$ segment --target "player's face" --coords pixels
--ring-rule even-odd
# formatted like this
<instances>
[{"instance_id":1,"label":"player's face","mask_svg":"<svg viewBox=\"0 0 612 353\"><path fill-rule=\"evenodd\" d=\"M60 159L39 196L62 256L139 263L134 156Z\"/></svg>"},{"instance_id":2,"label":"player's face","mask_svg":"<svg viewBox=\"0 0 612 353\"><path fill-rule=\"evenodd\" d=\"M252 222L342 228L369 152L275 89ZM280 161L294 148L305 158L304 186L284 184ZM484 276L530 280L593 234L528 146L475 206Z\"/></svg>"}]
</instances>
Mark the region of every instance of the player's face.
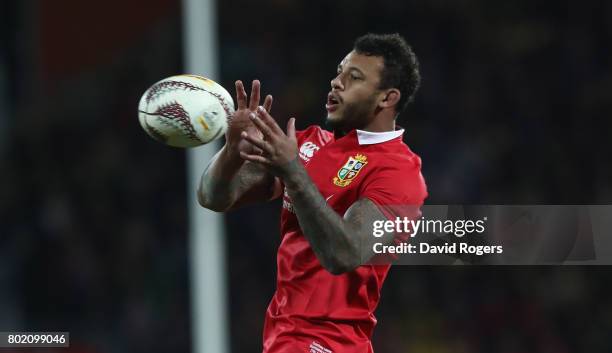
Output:
<instances>
[{"instance_id":1,"label":"player's face","mask_svg":"<svg viewBox=\"0 0 612 353\"><path fill-rule=\"evenodd\" d=\"M380 74L384 66L384 62L382 57L364 55L351 51L342 61L338 67L337 75L331 82L331 91L328 95L326 107L328 113L326 123L332 129L347 132L352 129L361 129L368 125L374 118L381 90L378 89L380 81Z\"/></svg>"}]
</instances>

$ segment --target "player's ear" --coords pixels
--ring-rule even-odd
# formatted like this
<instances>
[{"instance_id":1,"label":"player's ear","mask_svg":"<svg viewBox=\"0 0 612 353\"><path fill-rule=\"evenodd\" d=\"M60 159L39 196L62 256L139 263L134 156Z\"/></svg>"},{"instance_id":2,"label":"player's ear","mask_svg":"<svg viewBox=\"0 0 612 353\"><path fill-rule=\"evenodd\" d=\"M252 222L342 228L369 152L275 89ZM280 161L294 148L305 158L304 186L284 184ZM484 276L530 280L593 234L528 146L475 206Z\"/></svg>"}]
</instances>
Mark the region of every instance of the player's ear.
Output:
<instances>
[{"instance_id":1,"label":"player's ear","mask_svg":"<svg viewBox=\"0 0 612 353\"><path fill-rule=\"evenodd\" d=\"M387 108L392 107L398 104L401 97L401 94L399 90L395 88L384 90L383 95L381 100L378 105L382 108Z\"/></svg>"}]
</instances>

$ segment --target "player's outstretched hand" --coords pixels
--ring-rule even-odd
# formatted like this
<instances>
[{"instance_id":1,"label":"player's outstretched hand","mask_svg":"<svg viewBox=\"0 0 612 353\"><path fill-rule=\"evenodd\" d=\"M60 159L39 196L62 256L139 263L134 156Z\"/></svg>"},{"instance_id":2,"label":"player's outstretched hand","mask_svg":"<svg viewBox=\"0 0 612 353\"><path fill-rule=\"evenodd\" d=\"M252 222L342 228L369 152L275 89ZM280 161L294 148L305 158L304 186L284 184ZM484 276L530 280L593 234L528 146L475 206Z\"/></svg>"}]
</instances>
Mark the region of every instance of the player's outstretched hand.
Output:
<instances>
[{"instance_id":1,"label":"player's outstretched hand","mask_svg":"<svg viewBox=\"0 0 612 353\"><path fill-rule=\"evenodd\" d=\"M283 178L289 172L291 163L296 161L298 152L297 141L295 127L295 117L288 120L286 133L282 130L266 109L263 107L258 107L256 114L251 114L249 118L257 128L260 134L255 134L244 131L241 135L244 141L261 150L263 154L257 154L240 151L240 155L243 159L266 166L272 173Z\"/></svg>"},{"instance_id":2,"label":"player's outstretched hand","mask_svg":"<svg viewBox=\"0 0 612 353\"><path fill-rule=\"evenodd\" d=\"M248 98L242 81L239 80L235 82L237 108L229 121L229 125L226 134L226 143L231 152L237 155L241 152L252 154L262 154L261 150L255 147L241 138L241 133L245 131L252 135L262 137L260 132L250 119L249 115L256 112L259 105L260 99L261 84L259 80L252 81L251 94ZM267 95L263 104L264 109L269 112L272 106L273 98L271 95Z\"/></svg>"}]
</instances>

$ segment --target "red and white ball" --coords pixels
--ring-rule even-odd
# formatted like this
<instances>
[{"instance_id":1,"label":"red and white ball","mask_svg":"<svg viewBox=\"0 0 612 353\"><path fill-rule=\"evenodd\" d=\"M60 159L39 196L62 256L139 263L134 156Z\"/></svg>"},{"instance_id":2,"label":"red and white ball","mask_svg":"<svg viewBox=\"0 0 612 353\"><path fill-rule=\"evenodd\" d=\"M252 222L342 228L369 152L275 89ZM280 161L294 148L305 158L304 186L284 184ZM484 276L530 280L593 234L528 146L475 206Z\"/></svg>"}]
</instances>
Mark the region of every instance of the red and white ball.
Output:
<instances>
[{"instance_id":1,"label":"red and white ball","mask_svg":"<svg viewBox=\"0 0 612 353\"><path fill-rule=\"evenodd\" d=\"M138 112L139 121L146 133L156 140L170 146L183 148L199 146L210 142L222 136L227 129L228 121L234 112L234 103L230 94L220 85L214 81L207 78L195 75L178 75L161 80L145 91L139 103Z\"/></svg>"}]
</instances>

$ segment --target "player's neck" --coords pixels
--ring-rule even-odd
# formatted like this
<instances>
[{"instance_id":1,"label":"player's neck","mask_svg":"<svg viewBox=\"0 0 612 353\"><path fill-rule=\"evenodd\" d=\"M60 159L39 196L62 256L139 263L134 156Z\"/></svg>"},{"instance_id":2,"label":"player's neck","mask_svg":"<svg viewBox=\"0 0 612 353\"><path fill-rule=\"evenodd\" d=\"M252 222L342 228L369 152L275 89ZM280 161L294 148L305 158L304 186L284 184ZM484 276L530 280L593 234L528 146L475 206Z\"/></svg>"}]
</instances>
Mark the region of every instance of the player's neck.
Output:
<instances>
[{"instance_id":1,"label":"player's neck","mask_svg":"<svg viewBox=\"0 0 612 353\"><path fill-rule=\"evenodd\" d=\"M395 120L395 116L377 115L374 119L365 125L349 127L341 128L337 127L333 127L334 134L337 139L344 136L352 130L355 129L363 131L372 132L384 132L395 131L396 127Z\"/></svg>"},{"instance_id":2,"label":"player's neck","mask_svg":"<svg viewBox=\"0 0 612 353\"><path fill-rule=\"evenodd\" d=\"M395 131L395 118L389 118L381 116L378 116L368 124L361 129L360 130L371 132L380 132Z\"/></svg>"}]
</instances>

